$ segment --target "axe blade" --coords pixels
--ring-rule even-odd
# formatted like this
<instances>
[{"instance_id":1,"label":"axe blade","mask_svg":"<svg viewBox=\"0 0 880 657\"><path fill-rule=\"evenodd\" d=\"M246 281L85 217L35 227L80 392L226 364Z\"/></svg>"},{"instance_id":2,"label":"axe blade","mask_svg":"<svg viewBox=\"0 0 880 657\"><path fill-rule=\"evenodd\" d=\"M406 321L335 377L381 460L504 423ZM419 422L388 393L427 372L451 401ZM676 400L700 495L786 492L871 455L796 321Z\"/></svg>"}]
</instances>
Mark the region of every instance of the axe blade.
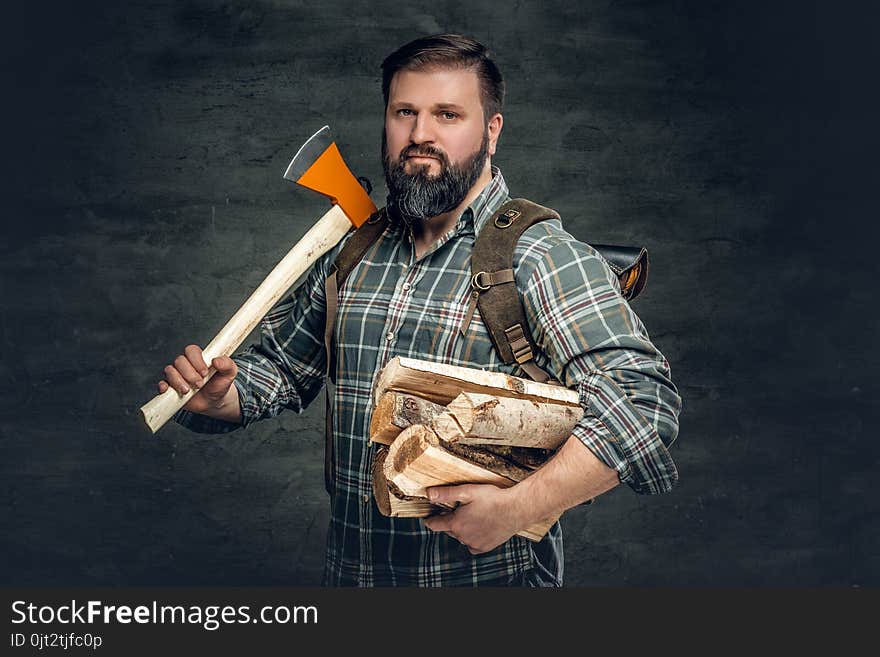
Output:
<instances>
[{"instance_id":1,"label":"axe blade","mask_svg":"<svg viewBox=\"0 0 880 657\"><path fill-rule=\"evenodd\" d=\"M331 135L329 126L323 126L302 145L288 166L283 176L286 179L323 194L340 207L354 226L358 227L376 211L376 206L345 163Z\"/></svg>"},{"instance_id":2,"label":"axe blade","mask_svg":"<svg viewBox=\"0 0 880 657\"><path fill-rule=\"evenodd\" d=\"M284 178L293 182L297 182L302 176L315 162L333 142L332 136L329 126L325 125L317 131L305 142L301 146L289 164L282 178Z\"/></svg>"}]
</instances>

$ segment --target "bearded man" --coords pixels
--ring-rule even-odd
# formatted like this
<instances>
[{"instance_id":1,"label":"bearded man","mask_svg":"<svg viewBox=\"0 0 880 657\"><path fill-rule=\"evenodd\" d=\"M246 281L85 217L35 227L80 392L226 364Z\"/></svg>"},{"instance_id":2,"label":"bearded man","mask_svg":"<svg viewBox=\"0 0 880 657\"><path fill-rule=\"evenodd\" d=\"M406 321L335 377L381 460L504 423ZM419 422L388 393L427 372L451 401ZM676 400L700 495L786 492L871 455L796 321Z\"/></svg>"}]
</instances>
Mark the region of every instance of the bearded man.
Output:
<instances>
[{"instance_id":1,"label":"bearded man","mask_svg":"<svg viewBox=\"0 0 880 657\"><path fill-rule=\"evenodd\" d=\"M431 500L457 507L453 512L421 520L384 517L372 501L371 466L376 447L369 442L370 393L375 375L396 355L526 376L520 368L500 361L478 313L469 310L472 248L482 226L510 196L500 171L491 164L502 131L503 77L482 44L457 34L419 38L392 53L382 64L385 113L382 152L387 188L388 226L340 287L334 337L331 513L324 584L345 586L562 585L563 559L561 524L557 523L540 543L515 535L519 530L594 498L622 482L640 494L665 492L674 485L678 474L666 448L677 436L680 401L666 361L622 296L616 277L598 252L569 235L558 219L538 222L523 233L514 252L514 273L530 328L540 350L534 362L579 394L584 413L570 437L543 467L508 490L483 484L431 488ZM316 263L304 284L265 316L261 341L241 354L212 360L217 372L174 418L194 431L228 432L291 409L300 413L324 387L328 356L323 339L327 309L324 282L345 240ZM170 385L182 393L199 386L208 369L198 346L191 345L166 368L161 393Z\"/></svg>"}]
</instances>

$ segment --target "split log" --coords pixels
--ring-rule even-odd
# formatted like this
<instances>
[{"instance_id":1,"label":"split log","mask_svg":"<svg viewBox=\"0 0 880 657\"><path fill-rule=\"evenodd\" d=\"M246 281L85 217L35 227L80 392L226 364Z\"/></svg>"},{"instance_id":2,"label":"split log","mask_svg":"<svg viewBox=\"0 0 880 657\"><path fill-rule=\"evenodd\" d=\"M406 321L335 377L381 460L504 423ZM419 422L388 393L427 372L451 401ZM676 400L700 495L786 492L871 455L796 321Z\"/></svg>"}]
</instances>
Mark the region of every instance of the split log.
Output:
<instances>
[{"instance_id":1,"label":"split log","mask_svg":"<svg viewBox=\"0 0 880 657\"><path fill-rule=\"evenodd\" d=\"M548 449L555 449L571 436L572 430L583 415L582 407L563 404L464 391L447 405L446 412L433 418L431 425L440 438L448 442L469 445L490 444Z\"/></svg>"},{"instance_id":2,"label":"split log","mask_svg":"<svg viewBox=\"0 0 880 657\"><path fill-rule=\"evenodd\" d=\"M511 487L531 473L524 469L507 469L504 475L445 450L439 439L430 428L422 425L415 425L403 431L389 448L383 466L384 478L404 496L427 498L427 487L463 484L490 484L505 488ZM532 540L540 540L558 518L552 518L540 522L518 533Z\"/></svg>"},{"instance_id":3,"label":"split log","mask_svg":"<svg viewBox=\"0 0 880 657\"><path fill-rule=\"evenodd\" d=\"M419 424L430 425L431 421L436 415L446 412L446 408L440 405L416 396L390 391L382 395L374 408L370 424L370 441L390 445L401 431L412 425Z\"/></svg>"},{"instance_id":4,"label":"split log","mask_svg":"<svg viewBox=\"0 0 880 657\"><path fill-rule=\"evenodd\" d=\"M452 510L454 507L431 503L426 497L409 495L404 494L394 483L387 480L384 473L384 463L389 450L386 446L378 449L374 456L371 470L374 498L381 514L390 517L419 518L447 510Z\"/></svg>"},{"instance_id":5,"label":"split log","mask_svg":"<svg viewBox=\"0 0 880 657\"><path fill-rule=\"evenodd\" d=\"M422 425L415 425L402 432L390 447L384 465L383 471L387 480L395 485L406 495L426 496L425 489L429 487L470 483L490 484L506 487L512 486L525 477L518 477L516 473L502 474L494 472L479 464L474 463L443 448L438 437L430 428Z\"/></svg>"},{"instance_id":6,"label":"split log","mask_svg":"<svg viewBox=\"0 0 880 657\"><path fill-rule=\"evenodd\" d=\"M374 498L380 513L387 517L419 518L428 516L441 510L441 507L433 504L424 497L400 496L397 490L392 491L383 471L384 463L389 449L383 447L378 450L374 456L372 467L372 478Z\"/></svg>"},{"instance_id":7,"label":"split log","mask_svg":"<svg viewBox=\"0 0 880 657\"><path fill-rule=\"evenodd\" d=\"M551 402L579 406L578 392L560 386L540 383L527 379L506 374L403 357L395 357L381 370L374 383L373 394L374 406L384 393L390 390L411 394L445 406L464 391L534 400L540 402Z\"/></svg>"},{"instance_id":8,"label":"split log","mask_svg":"<svg viewBox=\"0 0 880 657\"><path fill-rule=\"evenodd\" d=\"M373 412L370 425L370 441L384 445L390 445L403 430L415 424L431 425L433 419L447 411L445 407L412 395L390 391L382 396ZM490 452L499 456L507 461L529 470L534 470L544 464L551 454L550 450L506 446L499 444L481 444L478 448L470 447L483 452ZM468 452L462 451L462 455L468 457ZM465 448L464 442L458 448Z\"/></svg>"}]
</instances>

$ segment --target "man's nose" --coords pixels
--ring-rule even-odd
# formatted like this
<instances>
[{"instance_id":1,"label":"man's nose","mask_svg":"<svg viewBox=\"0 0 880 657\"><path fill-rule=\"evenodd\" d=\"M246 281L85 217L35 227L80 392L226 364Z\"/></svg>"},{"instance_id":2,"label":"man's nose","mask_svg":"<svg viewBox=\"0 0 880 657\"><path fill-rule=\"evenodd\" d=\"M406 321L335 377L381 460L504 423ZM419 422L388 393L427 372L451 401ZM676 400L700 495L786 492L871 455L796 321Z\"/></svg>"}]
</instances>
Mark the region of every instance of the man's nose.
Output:
<instances>
[{"instance_id":1,"label":"man's nose","mask_svg":"<svg viewBox=\"0 0 880 657\"><path fill-rule=\"evenodd\" d=\"M413 143L420 144L434 141L434 134L431 126L430 115L424 112L420 112L416 117L413 123L410 138Z\"/></svg>"}]
</instances>

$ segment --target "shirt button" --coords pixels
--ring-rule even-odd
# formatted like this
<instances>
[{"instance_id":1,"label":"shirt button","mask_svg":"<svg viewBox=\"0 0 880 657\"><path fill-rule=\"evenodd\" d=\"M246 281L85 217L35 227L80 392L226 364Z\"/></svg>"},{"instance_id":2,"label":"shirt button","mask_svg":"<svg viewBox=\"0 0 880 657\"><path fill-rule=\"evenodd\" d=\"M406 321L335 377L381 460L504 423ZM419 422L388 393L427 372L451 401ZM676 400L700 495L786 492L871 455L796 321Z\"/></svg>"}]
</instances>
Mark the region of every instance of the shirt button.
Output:
<instances>
[{"instance_id":1,"label":"shirt button","mask_svg":"<svg viewBox=\"0 0 880 657\"><path fill-rule=\"evenodd\" d=\"M402 287L403 290L406 291L410 290L411 286L411 284L409 283L404 283Z\"/></svg>"},{"instance_id":2,"label":"shirt button","mask_svg":"<svg viewBox=\"0 0 880 657\"><path fill-rule=\"evenodd\" d=\"M368 494L364 494L363 497L363 502L366 504L368 504L370 500L370 496Z\"/></svg>"},{"instance_id":3,"label":"shirt button","mask_svg":"<svg viewBox=\"0 0 880 657\"><path fill-rule=\"evenodd\" d=\"M386 341L392 341L394 338L394 333L390 331L385 335Z\"/></svg>"}]
</instances>

